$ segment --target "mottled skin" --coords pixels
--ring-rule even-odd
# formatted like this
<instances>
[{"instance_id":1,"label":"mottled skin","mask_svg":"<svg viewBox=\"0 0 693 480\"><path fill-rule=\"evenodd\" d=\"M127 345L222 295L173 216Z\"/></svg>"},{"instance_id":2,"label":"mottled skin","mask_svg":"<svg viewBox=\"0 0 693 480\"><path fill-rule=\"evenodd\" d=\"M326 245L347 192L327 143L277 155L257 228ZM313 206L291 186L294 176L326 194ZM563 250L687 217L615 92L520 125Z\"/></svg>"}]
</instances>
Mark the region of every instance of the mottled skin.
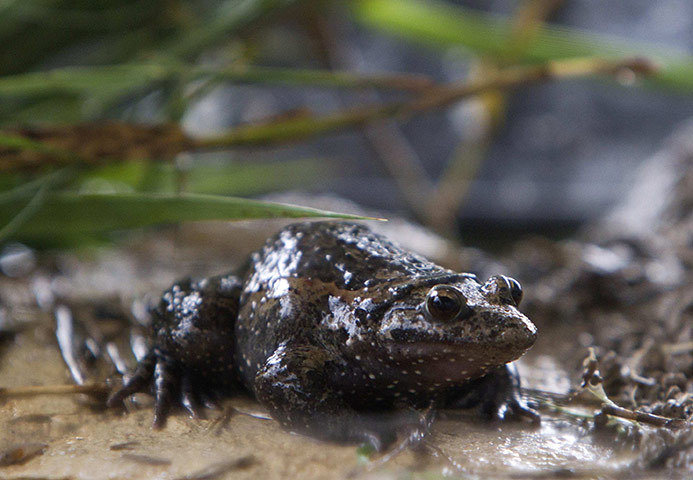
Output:
<instances>
[{"instance_id":1,"label":"mottled skin","mask_svg":"<svg viewBox=\"0 0 693 480\"><path fill-rule=\"evenodd\" d=\"M366 441L378 448L390 442L404 425L410 428L423 420L416 410L478 406L488 417L522 416L538 419L519 399L517 374L506 364L520 357L535 342L536 328L517 308L522 292L516 280L501 276L492 277L482 285L474 275L450 271L403 250L364 226L346 223L317 222L289 225L253 254L243 275L226 275L196 282L180 282L166 292L154 313L155 347L109 403L117 404L130 394L153 386L156 397L155 424L162 425L169 404L179 403L197 415L199 402L219 392L243 387L253 394L285 428L333 441ZM369 413L395 410L407 412L399 417Z\"/></svg>"}]
</instances>

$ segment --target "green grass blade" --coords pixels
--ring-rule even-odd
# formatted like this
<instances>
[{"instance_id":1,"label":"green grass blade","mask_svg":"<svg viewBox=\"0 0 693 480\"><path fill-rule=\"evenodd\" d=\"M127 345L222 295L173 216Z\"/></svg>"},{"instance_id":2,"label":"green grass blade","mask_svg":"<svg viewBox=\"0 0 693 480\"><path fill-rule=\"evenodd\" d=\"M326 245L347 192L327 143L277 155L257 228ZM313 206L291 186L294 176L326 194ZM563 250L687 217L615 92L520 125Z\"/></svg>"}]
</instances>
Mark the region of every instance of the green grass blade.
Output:
<instances>
[{"instance_id":1,"label":"green grass blade","mask_svg":"<svg viewBox=\"0 0 693 480\"><path fill-rule=\"evenodd\" d=\"M44 183L38 189L32 196L25 205L20 207L18 211L14 207L11 212L16 212L13 217L8 220L0 229L0 243L15 235L31 218L43 206L48 188L48 184Z\"/></svg>"},{"instance_id":2,"label":"green grass blade","mask_svg":"<svg viewBox=\"0 0 693 480\"><path fill-rule=\"evenodd\" d=\"M51 145L47 143L29 138L25 136L0 131L0 171L4 171L21 170L25 162L19 161L11 153L15 151L37 152L35 153L50 155L62 163L70 164L75 163L79 163L84 161L79 155L71 152ZM47 163L45 167L51 167ZM7 154L9 149L10 155Z\"/></svg>"},{"instance_id":3,"label":"green grass blade","mask_svg":"<svg viewBox=\"0 0 693 480\"><path fill-rule=\"evenodd\" d=\"M433 0L358 0L352 4L354 17L362 24L395 34L420 43L448 48L454 46L467 48L476 54L490 55L502 60L508 51L508 39L511 33L511 26L508 19L481 13ZM693 91L693 57L682 52L671 51L651 45L634 43L627 40L604 36L570 28L545 25L539 29L534 40L529 43L517 60L524 62L543 62L566 58L596 56L611 58L621 58L627 56L646 56L660 63L662 67L658 73L649 78L646 82L661 87L689 92Z\"/></svg>"},{"instance_id":4,"label":"green grass blade","mask_svg":"<svg viewBox=\"0 0 693 480\"><path fill-rule=\"evenodd\" d=\"M328 159L308 159L303 159L264 163L248 162L228 163L213 165L195 165L184 172L180 172L173 166L167 163L129 162L108 165L85 172L80 180L81 185L99 184L113 191L134 191L158 193L175 193L180 175L184 175L185 191L191 193L248 196L274 191L309 186L328 176L334 166Z\"/></svg>"},{"instance_id":5,"label":"green grass blade","mask_svg":"<svg viewBox=\"0 0 693 480\"><path fill-rule=\"evenodd\" d=\"M0 77L0 96L15 97L24 97L63 94L81 95L104 94L104 92L126 91L142 87L167 78L173 73L173 68L162 64L125 64L119 65L84 67L66 67L43 72L32 72Z\"/></svg>"},{"instance_id":6,"label":"green grass blade","mask_svg":"<svg viewBox=\"0 0 693 480\"><path fill-rule=\"evenodd\" d=\"M189 29L173 40L158 50L161 55L182 58L190 57L198 54L202 51L228 38L242 28L260 19L296 3L296 0L238 0L222 2L211 17L202 24Z\"/></svg>"},{"instance_id":7,"label":"green grass blade","mask_svg":"<svg viewBox=\"0 0 693 480\"><path fill-rule=\"evenodd\" d=\"M75 174L69 167L49 173L38 178L5 191L0 191L0 205L7 204L12 208L7 212L10 218L6 221L0 224L0 243L15 235L40 209L44 204L48 192L71 180Z\"/></svg>"},{"instance_id":8,"label":"green grass blade","mask_svg":"<svg viewBox=\"0 0 693 480\"><path fill-rule=\"evenodd\" d=\"M75 175L74 170L70 168L63 168L44 175L30 181L24 182L9 189L5 190L0 190L0 203L28 197L44 187L55 189L59 188L73 179Z\"/></svg>"},{"instance_id":9,"label":"green grass blade","mask_svg":"<svg viewBox=\"0 0 693 480\"><path fill-rule=\"evenodd\" d=\"M53 155L57 156L61 158L66 157L73 158L75 155L65 150L54 147L43 142L27 138L26 136L3 132L0 132L0 149L5 148L15 150L24 150Z\"/></svg>"},{"instance_id":10,"label":"green grass blade","mask_svg":"<svg viewBox=\"0 0 693 480\"><path fill-rule=\"evenodd\" d=\"M119 93L125 93L144 88L165 80L184 77L193 80L207 77L234 83L263 84L276 84L301 87L308 86L339 88L383 88L403 90L420 90L431 85L432 80L421 75L409 74L396 74L366 75L349 72L338 72L318 70L248 66L221 68L200 67L170 63L164 64L135 64L60 68L42 72L32 72L0 77L0 97L41 97L53 95L97 96L101 97Z\"/></svg>"},{"instance_id":11,"label":"green grass blade","mask_svg":"<svg viewBox=\"0 0 693 480\"><path fill-rule=\"evenodd\" d=\"M76 238L79 234L87 237L106 233L158 224L168 224L189 221L212 220L237 220L271 218L325 218L348 219L371 219L367 217L338 213L310 208L241 198L193 194L173 195L157 194L86 194L61 192L45 194L41 208L17 229L12 237L35 240L47 239L52 241L57 237ZM34 195L25 194L0 199L0 226L6 226L24 208Z\"/></svg>"}]
</instances>

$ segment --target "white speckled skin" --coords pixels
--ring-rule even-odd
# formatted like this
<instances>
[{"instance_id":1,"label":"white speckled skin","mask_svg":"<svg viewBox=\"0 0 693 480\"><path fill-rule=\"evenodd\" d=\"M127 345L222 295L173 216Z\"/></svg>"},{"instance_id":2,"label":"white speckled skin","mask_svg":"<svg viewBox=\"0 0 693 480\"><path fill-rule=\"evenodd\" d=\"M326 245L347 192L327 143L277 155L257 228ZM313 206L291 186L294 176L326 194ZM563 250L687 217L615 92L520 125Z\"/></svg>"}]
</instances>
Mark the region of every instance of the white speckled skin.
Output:
<instances>
[{"instance_id":1,"label":"white speckled skin","mask_svg":"<svg viewBox=\"0 0 693 480\"><path fill-rule=\"evenodd\" d=\"M171 288L165 295L154 317L157 336L154 364L163 364L157 382L176 384L174 373L200 372L194 388L183 391L182 403L194 404L195 392L228 388L237 378L285 427L332 441L368 441L378 448L391 441L400 425L363 415L367 412L399 407L458 406L480 405L487 415L504 417L506 413L536 417L518 398L518 380L506 364L518 358L534 343L537 328L516 309L522 294L518 283L500 275L480 284L474 275L454 273L400 248L360 224L319 222L288 225L252 256L243 277L231 275ZM118 401L133 390L128 384L116 396ZM165 406L159 406L157 418L165 417ZM174 394L156 391L169 400Z\"/></svg>"}]
</instances>

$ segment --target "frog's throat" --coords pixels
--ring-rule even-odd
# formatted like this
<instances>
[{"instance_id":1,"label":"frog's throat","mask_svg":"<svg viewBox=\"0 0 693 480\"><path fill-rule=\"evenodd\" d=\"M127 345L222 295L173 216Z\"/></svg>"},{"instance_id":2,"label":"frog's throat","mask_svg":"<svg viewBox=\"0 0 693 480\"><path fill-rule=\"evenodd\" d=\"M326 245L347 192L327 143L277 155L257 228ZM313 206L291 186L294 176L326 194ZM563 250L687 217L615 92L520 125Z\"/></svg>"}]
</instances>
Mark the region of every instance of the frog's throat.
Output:
<instances>
[{"instance_id":1,"label":"frog's throat","mask_svg":"<svg viewBox=\"0 0 693 480\"><path fill-rule=\"evenodd\" d=\"M418 366L416 370L426 383L457 382L478 378L497 368L520 358L529 348L518 348L509 346L505 348L491 347L487 345L471 344L465 346L460 344L420 343L415 345L399 344L395 350L390 349L390 356L397 358L399 364L407 364Z\"/></svg>"}]
</instances>

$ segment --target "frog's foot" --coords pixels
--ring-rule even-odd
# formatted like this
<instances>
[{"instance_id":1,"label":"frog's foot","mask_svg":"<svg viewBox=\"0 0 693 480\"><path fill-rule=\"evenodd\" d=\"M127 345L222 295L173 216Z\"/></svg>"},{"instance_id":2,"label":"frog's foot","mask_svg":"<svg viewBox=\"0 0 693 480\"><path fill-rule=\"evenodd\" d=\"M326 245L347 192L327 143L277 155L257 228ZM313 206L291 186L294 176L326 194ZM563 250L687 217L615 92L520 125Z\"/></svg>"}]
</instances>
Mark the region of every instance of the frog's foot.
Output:
<instances>
[{"instance_id":1,"label":"frog's foot","mask_svg":"<svg viewBox=\"0 0 693 480\"><path fill-rule=\"evenodd\" d=\"M520 396L519 392L511 392L509 396L502 398L495 398L484 401L480 406L481 414L490 419L507 420L524 420L538 424L541 420L540 415L535 410L528 406L526 402Z\"/></svg>"},{"instance_id":2,"label":"frog's foot","mask_svg":"<svg viewBox=\"0 0 693 480\"><path fill-rule=\"evenodd\" d=\"M431 431L436 416L436 412L432 404L427 408L420 411L411 410L396 412L392 414L394 421L390 428L400 440L386 455L390 456L400 451L418 448L429 435Z\"/></svg>"},{"instance_id":3,"label":"frog's foot","mask_svg":"<svg viewBox=\"0 0 693 480\"><path fill-rule=\"evenodd\" d=\"M447 406L454 408L467 408L476 406L484 417L489 419L506 420L527 420L533 423L540 423L540 415L526 404L520 393L520 385L519 376L514 365L509 364L501 367L481 378L470 383L448 402Z\"/></svg>"},{"instance_id":4,"label":"frog's foot","mask_svg":"<svg viewBox=\"0 0 693 480\"><path fill-rule=\"evenodd\" d=\"M341 422L341 428L338 432L334 432L325 440L340 442L361 442L377 452L383 452L389 455L397 451L412 448L417 448L430 433L435 416L432 408L422 412L411 410L406 410L375 412L353 412L348 406L342 415L330 415L321 424L331 423L339 427ZM316 434L308 432L314 436Z\"/></svg>"},{"instance_id":5,"label":"frog's foot","mask_svg":"<svg viewBox=\"0 0 693 480\"><path fill-rule=\"evenodd\" d=\"M108 399L107 406L112 407L121 406L124 400L131 395L140 392L152 392L155 397L154 420L152 425L156 428L162 428L165 424L171 406L179 405L186 409L193 418L204 418L199 394L192 375L188 373L181 373L181 369L171 360L154 349L139 363L135 373Z\"/></svg>"}]
</instances>

